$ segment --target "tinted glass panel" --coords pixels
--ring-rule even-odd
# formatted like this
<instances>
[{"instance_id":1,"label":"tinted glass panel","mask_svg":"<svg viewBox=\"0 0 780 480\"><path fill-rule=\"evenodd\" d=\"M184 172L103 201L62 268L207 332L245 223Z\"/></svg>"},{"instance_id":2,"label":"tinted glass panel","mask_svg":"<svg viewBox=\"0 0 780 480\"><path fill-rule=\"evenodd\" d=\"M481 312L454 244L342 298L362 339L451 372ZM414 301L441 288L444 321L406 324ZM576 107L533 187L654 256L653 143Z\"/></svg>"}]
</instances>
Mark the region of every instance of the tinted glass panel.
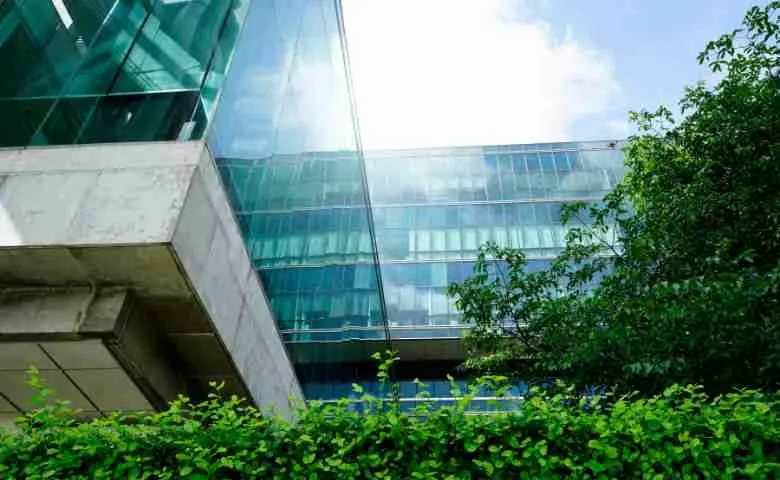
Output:
<instances>
[{"instance_id":1,"label":"tinted glass panel","mask_svg":"<svg viewBox=\"0 0 780 480\"><path fill-rule=\"evenodd\" d=\"M387 337L374 244L369 220L370 213L362 159L356 141L336 11L331 0L253 1L219 103L209 140L237 215L253 262L265 282L269 298L301 379L316 377L321 381L344 376L347 348L322 348L322 343L350 340L371 340L372 348L385 349ZM405 225L405 218L389 212L383 221ZM366 361L366 353L353 360Z\"/></svg>"},{"instance_id":2,"label":"tinted glass panel","mask_svg":"<svg viewBox=\"0 0 780 480\"><path fill-rule=\"evenodd\" d=\"M249 0L170 1L136 0L4 0L0 5L0 61L6 69L0 83L0 111L4 118L0 146L16 146L72 143L192 139L202 135L228 65Z\"/></svg>"},{"instance_id":3,"label":"tinted glass panel","mask_svg":"<svg viewBox=\"0 0 780 480\"><path fill-rule=\"evenodd\" d=\"M595 142L591 144L543 144L491 147L372 152L367 153L368 178L376 223L376 232L392 335L396 338L444 337L459 334L460 318L444 288L451 282L461 282L470 275L479 247L488 241L524 250L529 259L529 270L539 270L564 247L566 231L560 224L560 207L564 201L600 199L623 175L621 153L608 145ZM396 196L397 191L404 191L404 198Z\"/></svg>"}]
</instances>

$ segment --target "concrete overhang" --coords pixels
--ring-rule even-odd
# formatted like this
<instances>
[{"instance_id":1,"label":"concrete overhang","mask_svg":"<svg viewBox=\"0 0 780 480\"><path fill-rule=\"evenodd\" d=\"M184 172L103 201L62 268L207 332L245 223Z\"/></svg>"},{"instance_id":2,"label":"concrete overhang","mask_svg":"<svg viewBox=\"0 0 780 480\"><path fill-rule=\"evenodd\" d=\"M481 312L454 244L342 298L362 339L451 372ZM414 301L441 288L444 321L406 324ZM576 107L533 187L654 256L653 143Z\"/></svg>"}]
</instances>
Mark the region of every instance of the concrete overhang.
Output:
<instances>
[{"instance_id":1,"label":"concrete overhang","mask_svg":"<svg viewBox=\"0 0 780 480\"><path fill-rule=\"evenodd\" d=\"M22 358L38 359L46 371L59 371L86 400L89 409L104 410L86 391L53 352L58 348L95 353L94 367L85 358L82 370L98 370L106 354L115 360L110 368L122 368L130 382L145 400L133 406L159 407L177 393L201 395L211 380L225 381L225 392L246 395L260 406L272 405L285 415L289 410L288 396L302 397L301 390L279 334L267 299L247 253L210 152L203 141L183 142L134 143L0 150L0 287L6 292L0 299L0 353L0 392L0 409L16 404L5 377L19 376ZM86 319L104 296L124 292L124 307L137 338L146 339L160 371L170 372L164 381L149 382L157 368L138 368L138 363L117 347L122 338L115 330L85 331ZM34 314L36 303L49 305ZM113 326L123 324L119 314Z\"/></svg>"}]
</instances>

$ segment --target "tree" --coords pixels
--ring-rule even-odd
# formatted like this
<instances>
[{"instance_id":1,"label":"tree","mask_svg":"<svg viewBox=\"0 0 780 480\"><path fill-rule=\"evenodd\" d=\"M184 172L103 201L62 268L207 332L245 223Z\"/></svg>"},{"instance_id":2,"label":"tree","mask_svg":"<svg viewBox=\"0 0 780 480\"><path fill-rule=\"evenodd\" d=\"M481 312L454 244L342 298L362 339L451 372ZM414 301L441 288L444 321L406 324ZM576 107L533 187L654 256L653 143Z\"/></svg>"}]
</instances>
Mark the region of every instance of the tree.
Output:
<instances>
[{"instance_id":1,"label":"tree","mask_svg":"<svg viewBox=\"0 0 780 480\"><path fill-rule=\"evenodd\" d=\"M714 392L740 385L776 386L780 375L780 9L780 2L774 1L763 7L750 8L740 28L709 43L697 59L722 79L709 89L703 82L687 89L679 103L682 116L677 121L667 108L630 114L640 133L630 138L624 151L629 172L621 185L598 205L570 204L563 209L562 220L570 228L562 255L544 272L524 273L525 259L520 251L489 245L483 248L471 279L449 288L465 319L474 326L466 341L470 357L464 366L482 373L511 373L527 378L560 377L582 385L605 384L649 392L673 383L701 383Z\"/></svg>"}]
</instances>

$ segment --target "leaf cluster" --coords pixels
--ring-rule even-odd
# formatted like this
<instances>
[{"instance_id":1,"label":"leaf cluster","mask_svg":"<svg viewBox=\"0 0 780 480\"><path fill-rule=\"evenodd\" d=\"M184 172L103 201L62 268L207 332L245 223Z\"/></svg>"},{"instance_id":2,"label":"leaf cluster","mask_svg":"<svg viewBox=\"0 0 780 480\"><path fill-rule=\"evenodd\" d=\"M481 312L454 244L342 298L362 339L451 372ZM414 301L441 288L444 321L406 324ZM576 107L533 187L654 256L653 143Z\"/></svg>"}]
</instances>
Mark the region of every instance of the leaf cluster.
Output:
<instances>
[{"instance_id":1,"label":"leaf cluster","mask_svg":"<svg viewBox=\"0 0 780 480\"><path fill-rule=\"evenodd\" d=\"M477 387L460 394L457 404L440 408L424 406L412 414L403 413L396 402L364 396L361 401L368 407L356 410L349 399L332 404L313 403L298 406L292 421L264 414L237 398L221 399L219 388L205 401L196 403L183 396L159 414L142 416L117 415L80 421L65 404L43 406L19 418L16 431L0 431L0 479L252 479L358 479L601 478L669 478L676 477L767 478L780 473L780 395L747 390L711 398L698 387L672 387L649 400L626 396L605 402L605 397L576 395L573 389L560 384L553 390L534 389L512 412L469 416L465 408ZM495 377L488 379L494 388L503 379Z\"/></svg>"}]
</instances>

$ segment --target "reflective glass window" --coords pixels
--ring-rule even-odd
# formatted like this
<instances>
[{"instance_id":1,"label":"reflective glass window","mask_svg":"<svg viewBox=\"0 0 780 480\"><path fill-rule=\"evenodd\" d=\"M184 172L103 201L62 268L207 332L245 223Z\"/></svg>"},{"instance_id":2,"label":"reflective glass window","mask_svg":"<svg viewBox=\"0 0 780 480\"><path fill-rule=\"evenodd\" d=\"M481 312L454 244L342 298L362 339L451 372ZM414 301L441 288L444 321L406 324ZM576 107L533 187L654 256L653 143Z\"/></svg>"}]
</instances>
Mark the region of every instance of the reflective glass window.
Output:
<instances>
[{"instance_id":1,"label":"reflective glass window","mask_svg":"<svg viewBox=\"0 0 780 480\"><path fill-rule=\"evenodd\" d=\"M231 0L214 0L207 2L171 2L159 1L155 5L153 13L145 23L138 38L127 57L111 93L142 92L154 92L172 90L199 90L213 53L216 47L231 4Z\"/></svg>"},{"instance_id":2,"label":"reflective glass window","mask_svg":"<svg viewBox=\"0 0 780 480\"><path fill-rule=\"evenodd\" d=\"M190 139L200 137L205 131L209 109L222 82L245 12L246 0L216 0L205 2L182 2L134 0L4 0L0 6L0 60L8 69L0 84L0 146ZM204 77L211 67L215 73L207 82Z\"/></svg>"},{"instance_id":3,"label":"reflective glass window","mask_svg":"<svg viewBox=\"0 0 780 480\"><path fill-rule=\"evenodd\" d=\"M541 165L539 159L539 155L536 153L530 153L522 155L525 160L526 166L528 172L538 172L542 170Z\"/></svg>"},{"instance_id":4,"label":"reflective glass window","mask_svg":"<svg viewBox=\"0 0 780 480\"><path fill-rule=\"evenodd\" d=\"M511 159L513 170L515 175L519 175L524 173L527 171L526 166L524 155L520 154L512 154Z\"/></svg>"},{"instance_id":5,"label":"reflective glass window","mask_svg":"<svg viewBox=\"0 0 780 480\"><path fill-rule=\"evenodd\" d=\"M570 167L567 152L555 152L554 154L556 167L559 172L565 172L570 170Z\"/></svg>"},{"instance_id":6,"label":"reflective glass window","mask_svg":"<svg viewBox=\"0 0 780 480\"><path fill-rule=\"evenodd\" d=\"M519 199L525 199L531 197L531 185L532 175L523 173L524 174L517 174L514 178L514 185L513 194L510 198Z\"/></svg>"},{"instance_id":7,"label":"reflective glass window","mask_svg":"<svg viewBox=\"0 0 780 480\"><path fill-rule=\"evenodd\" d=\"M431 250L434 252L443 252L447 250L446 243L446 230L435 230L431 232Z\"/></svg>"},{"instance_id":8,"label":"reflective glass window","mask_svg":"<svg viewBox=\"0 0 780 480\"><path fill-rule=\"evenodd\" d=\"M478 249L480 245L477 238L477 233L475 229L464 229L462 232L462 247L464 251L470 252L474 252Z\"/></svg>"},{"instance_id":9,"label":"reflective glass window","mask_svg":"<svg viewBox=\"0 0 780 480\"><path fill-rule=\"evenodd\" d=\"M462 249L461 240L461 231L457 229L448 229L446 232L446 242L447 250L453 252L458 252Z\"/></svg>"},{"instance_id":10,"label":"reflective glass window","mask_svg":"<svg viewBox=\"0 0 780 480\"><path fill-rule=\"evenodd\" d=\"M541 171L546 172L555 172L555 158L553 153L549 152L543 152L539 154L539 160L541 168Z\"/></svg>"}]
</instances>

